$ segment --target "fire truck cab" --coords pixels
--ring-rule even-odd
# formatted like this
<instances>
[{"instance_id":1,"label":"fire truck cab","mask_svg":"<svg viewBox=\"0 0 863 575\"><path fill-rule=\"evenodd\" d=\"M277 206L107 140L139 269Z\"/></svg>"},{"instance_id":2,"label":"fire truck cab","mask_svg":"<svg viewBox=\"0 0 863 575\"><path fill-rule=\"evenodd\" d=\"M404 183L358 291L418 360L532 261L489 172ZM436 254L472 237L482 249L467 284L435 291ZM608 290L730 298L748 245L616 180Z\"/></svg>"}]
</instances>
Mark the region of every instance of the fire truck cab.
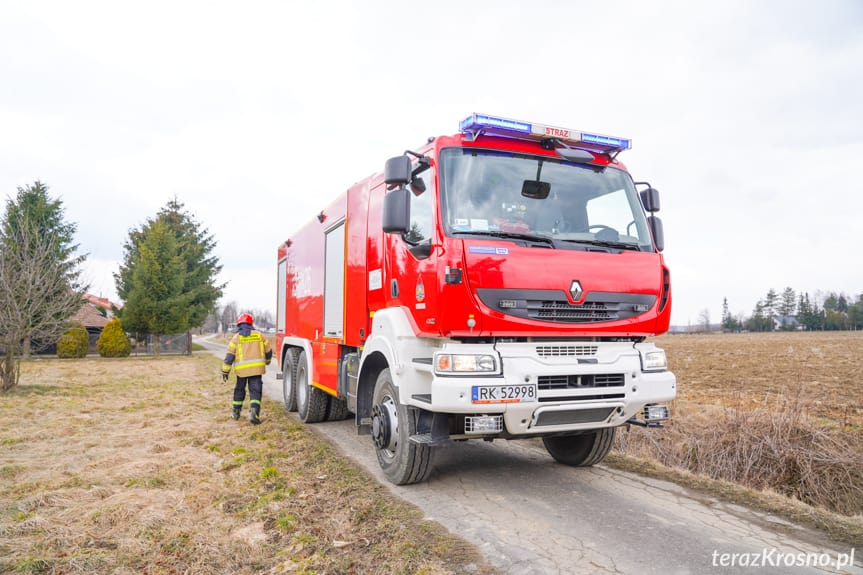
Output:
<instances>
[{"instance_id":1,"label":"fire truck cab","mask_svg":"<svg viewBox=\"0 0 863 575\"><path fill-rule=\"evenodd\" d=\"M664 241L658 194L649 184L635 182L616 156L632 145L628 139L474 113L461 122L457 134L432 138L423 146L387 161L384 169L348 189L278 248L277 337L285 404L307 423L354 416L359 433L369 435L384 473L396 485L422 481L432 472L434 450L453 441L540 438L555 461L574 466L592 465L602 460L611 448L617 426L632 424L657 428L669 415L666 404L676 396L676 379L668 369L664 351L647 339L668 330L671 307L670 275L662 256Z\"/></svg>"}]
</instances>

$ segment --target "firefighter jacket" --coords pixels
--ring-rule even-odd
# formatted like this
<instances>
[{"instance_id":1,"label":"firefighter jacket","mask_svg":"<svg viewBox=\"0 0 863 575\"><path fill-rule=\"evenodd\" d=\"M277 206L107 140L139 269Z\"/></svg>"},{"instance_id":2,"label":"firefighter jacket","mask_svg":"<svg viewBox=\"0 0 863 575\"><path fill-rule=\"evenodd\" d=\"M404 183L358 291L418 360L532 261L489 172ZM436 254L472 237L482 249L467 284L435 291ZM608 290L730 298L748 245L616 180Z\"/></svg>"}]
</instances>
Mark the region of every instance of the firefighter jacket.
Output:
<instances>
[{"instance_id":1,"label":"firefighter jacket","mask_svg":"<svg viewBox=\"0 0 863 575\"><path fill-rule=\"evenodd\" d=\"M271 360L273 352L268 339L259 331L252 329L245 329L241 327L240 332L234 335L228 345L227 353L222 368L223 373L229 373L232 366L237 377L247 377L264 374Z\"/></svg>"}]
</instances>

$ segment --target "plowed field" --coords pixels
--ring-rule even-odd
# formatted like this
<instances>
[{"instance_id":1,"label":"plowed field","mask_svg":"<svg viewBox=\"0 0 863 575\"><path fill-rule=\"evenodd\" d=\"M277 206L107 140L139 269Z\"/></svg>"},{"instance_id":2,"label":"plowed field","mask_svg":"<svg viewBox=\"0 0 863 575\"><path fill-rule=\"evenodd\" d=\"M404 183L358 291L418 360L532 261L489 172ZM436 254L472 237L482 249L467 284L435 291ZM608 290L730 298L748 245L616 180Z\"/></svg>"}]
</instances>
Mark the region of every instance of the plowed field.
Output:
<instances>
[{"instance_id":1,"label":"plowed field","mask_svg":"<svg viewBox=\"0 0 863 575\"><path fill-rule=\"evenodd\" d=\"M678 377L678 401L746 409L783 399L799 399L808 414L824 424L841 426L848 430L860 430L863 425L863 332L780 332L774 333L665 335L655 341L667 351L671 369Z\"/></svg>"},{"instance_id":2,"label":"plowed field","mask_svg":"<svg viewBox=\"0 0 863 575\"><path fill-rule=\"evenodd\" d=\"M752 488L777 492L808 504L848 516L863 515L863 353L863 332L785 333L678 335L658 337L656 342L667 351L670 367L678 378L678 396L672 407L672 420L661 430L635 428L617 436L617 449L621 452L714 479L721 479Z\"/></svg>"}]
</instances>

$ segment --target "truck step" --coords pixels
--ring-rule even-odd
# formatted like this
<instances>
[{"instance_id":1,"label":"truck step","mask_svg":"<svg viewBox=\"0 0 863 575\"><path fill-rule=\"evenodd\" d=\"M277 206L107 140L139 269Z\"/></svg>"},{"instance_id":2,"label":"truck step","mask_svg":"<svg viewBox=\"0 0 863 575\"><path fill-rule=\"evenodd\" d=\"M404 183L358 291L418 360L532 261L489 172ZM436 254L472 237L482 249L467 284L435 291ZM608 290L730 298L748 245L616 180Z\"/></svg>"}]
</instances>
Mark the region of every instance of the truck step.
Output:
<instances>
[{"instance_id":1,"label":"truck step","mask_svg":"<svg viewBox=\"0 0 863 575\"><path fill-rule=\"evenodd\" d=\"M410 436L410 441L417 444L433 446L443 446L451 444L449 437L445 437L434 439L431 433L424 433L422 434L415 434Z\"/></svg>"}]
</instances>

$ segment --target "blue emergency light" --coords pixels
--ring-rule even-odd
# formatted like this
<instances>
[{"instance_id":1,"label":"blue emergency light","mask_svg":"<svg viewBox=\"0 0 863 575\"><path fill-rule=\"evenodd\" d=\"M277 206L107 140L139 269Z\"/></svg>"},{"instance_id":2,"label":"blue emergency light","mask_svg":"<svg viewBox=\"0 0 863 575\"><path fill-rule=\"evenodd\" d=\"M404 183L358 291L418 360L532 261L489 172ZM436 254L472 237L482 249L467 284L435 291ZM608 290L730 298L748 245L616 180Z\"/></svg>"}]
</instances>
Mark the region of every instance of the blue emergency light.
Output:
<instances>
[{"instance_id":1,"label":"blue emergency light","mask_svg":"<svg viewBox=\"0 0 863 575\"><path fill-rule=\"evenodd\" d=\"M460 122L459 131L463 132L468 131L485 128L496 128L507 131L526 134L531 134L531 124L514 120L477 114L473 114Z\"/></svg>"},{"instance_id":2,"label":"blue emergency light","mask_svg":"<svg viewBox=\"0 0 863 575\"><path fill-rule=\"evenodd\" d=\"M482 134L504 137L537 141L551 139L555 139L581 148L595 151L613 153L632 148L630 139L583 132L577 130L534 123L530 123L504 118L474 113L460 122L459 131L472 141Z\"/></svg>"}]
</instances>

